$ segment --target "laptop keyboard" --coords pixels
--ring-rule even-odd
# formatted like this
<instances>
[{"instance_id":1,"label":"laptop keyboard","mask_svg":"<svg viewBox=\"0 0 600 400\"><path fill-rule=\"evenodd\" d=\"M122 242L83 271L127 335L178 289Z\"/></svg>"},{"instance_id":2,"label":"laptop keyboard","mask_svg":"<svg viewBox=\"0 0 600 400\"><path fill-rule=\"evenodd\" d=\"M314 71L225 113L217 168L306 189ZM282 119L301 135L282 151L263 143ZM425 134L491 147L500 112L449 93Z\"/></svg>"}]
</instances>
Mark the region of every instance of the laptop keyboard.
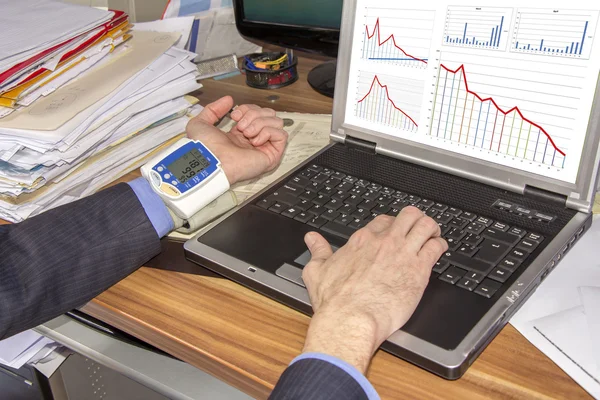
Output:
<instances>
[{"instance_id":1,"label":"laptop keyboard","mask_svg":"<svg viewBox=\"0 0 600 400\"><path fill-rule=\"evenodd\" d=\"M292 178L267 197L257 201L256 205L270 211L306 224L331 234L347 239L357 230L363 227L378 215L383 214L395 216L406 206L414 205L440 224L442 235L448 243L449 249L434 266L433 272L438 274L437 279L488 298L492 297L527 258L544 240L543 236L464 210L372 182L313 164Z\"/></svg>"}]
</instances>

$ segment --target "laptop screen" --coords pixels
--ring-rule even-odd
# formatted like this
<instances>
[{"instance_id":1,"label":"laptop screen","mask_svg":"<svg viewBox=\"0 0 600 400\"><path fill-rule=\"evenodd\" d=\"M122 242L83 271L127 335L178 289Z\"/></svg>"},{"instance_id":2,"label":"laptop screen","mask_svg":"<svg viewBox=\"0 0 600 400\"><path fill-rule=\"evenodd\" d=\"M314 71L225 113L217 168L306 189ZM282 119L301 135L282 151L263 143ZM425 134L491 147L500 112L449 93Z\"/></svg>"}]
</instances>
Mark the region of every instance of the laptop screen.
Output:
<instances>
[{"instance_id":1,"label":"laptop screen","mask_svg":"<svg viewBox=\"0 0 600 400\"><path fill-rule=\"evenodd\" d=\"M345 116L345 121L356 126L468 156L575 184L579 168L600 68L600 40L595 39L600 11L600 3L580 0L562 1L511 0L500 2L452 2L437 0L418 2L399 2L395 0L356 0L357 5Z\"/></svg>"}]
</instances>

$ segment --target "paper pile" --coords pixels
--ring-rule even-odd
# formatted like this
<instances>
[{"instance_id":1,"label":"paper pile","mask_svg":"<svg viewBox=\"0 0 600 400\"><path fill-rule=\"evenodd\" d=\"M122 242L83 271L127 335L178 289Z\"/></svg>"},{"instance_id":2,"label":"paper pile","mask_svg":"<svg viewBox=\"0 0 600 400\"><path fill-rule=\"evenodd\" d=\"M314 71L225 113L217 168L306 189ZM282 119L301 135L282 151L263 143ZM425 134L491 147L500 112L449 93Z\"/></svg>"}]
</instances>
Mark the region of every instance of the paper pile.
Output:
<instances>
[{"instance_id":1,"label":"paper pile","mask_svg":"<svg viewBox=\"0 0 600 400\"><path fill-rule=\"evenodd\" d=\"M31 330L29 330L0 341L0 363L13 368L18 369L31 360L36 361L45 357L59 346L50 339L42 336Z\"/></svg>"},{"instance_id":2,"label":"paper pile","mask_svg":"<svg viewBox=\"0 0 600 400\"><path fill-rule=\"evenodd\" d=\"M156 151L184 132L188 120L199 108L194 99L184 95L202 87L196 81L198 72L191 60L197 55L174 46L180 41L188 41L178 33L129 30L126 16L120 24L121 42L115 43L113 39L105 38L110 43L88 59L70 67L61 75L44 72L40 76L55 76L48 84L52 89L44 92L23 90L27 95L14 103L12 111L0 119L0 218L17 222L46 210L88 195L122 175L138 167ZM40 19L36 11L28 17L37 25L52 24L58 34L61 19L68 19L70 28L75 24L74 15L85 14L92 10L98 21L113 20L117 14L73 5L59 3L64 15L57 15L56 20ZM0 65L5 65L7 58L16 59L12 52L25 49L9 46L0 39ZM57 4L47 0L16 2L0 0L3 11L5 4L21 4L22 13L30 12L26 5ZM26 35L30 28L29 23L22 23L21 32L14 27L15 36ZM37 52L43 46L54 45L31 42ZM12 88L12 92L23 89L22 85Z\"/></svg>"}]
</instances>

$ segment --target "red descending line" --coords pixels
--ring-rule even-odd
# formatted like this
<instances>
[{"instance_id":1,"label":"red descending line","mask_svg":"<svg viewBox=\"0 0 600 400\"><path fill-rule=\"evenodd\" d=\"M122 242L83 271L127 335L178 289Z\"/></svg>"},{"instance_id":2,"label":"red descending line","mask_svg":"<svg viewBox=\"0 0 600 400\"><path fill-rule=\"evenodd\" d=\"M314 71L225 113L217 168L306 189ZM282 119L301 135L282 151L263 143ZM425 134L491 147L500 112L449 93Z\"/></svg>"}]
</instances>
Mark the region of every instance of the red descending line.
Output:
<instances>
[{"instance_id":1,"label":"red descending line","mask_svg":"<svg viewBox=\"0 0 600 400\"><path fill-rule=\"evenodd\" d=\"M395 104L391 98L390 98L387 85L382 85L380 81L379 80L377 75L375 75L370 88L367 94L361 99L357 102L359 103L366 99L366 98L371 92L374 86L375 82L377 82L380 87L384 89L385 89L386 96L388 100L389 100L393 107L399 111L409 119L414 125L418 127L418 124L407 114L401 109L395 105Z\"/></svg>"},{"instance_id":2,"label":"red descending line","mask_svg":"<svg viewBox=\"0 0 600 400\"><path fill-rule=\"evenodd\" d=\"M493 98L489 97L485 99L481 97L476 93L469 90L465 71L464 64L455 70L452 70L445 66L446 65L441 64L441 67L447 71L455 74L462 70L463 78L467 92L473 95L482 102L491 101L497 109L499 111L505 115L505 116L513 111L517 112L523 120L529 123L544 133L556 151L558 151L561 155L566 156L566 154L558 148L549 134L539 125L524 117L519 108L516 106L512 108L507 111L503 111L494 100Z\"/></svg>"},{"instance_id":3,"label":"red descending line","mask_svg":"<svg viewBox=\"0 0 600 400\"><path fill-rule=\"evenodd\" d=\"M379 20L378 17L372 33L369 33L369 29L367 25L366 28L367 38L370 39L375 35L375 32L377 32L377 38L378 46L381 46L391 39L395 47L401 51L404 55L417 61L420 61L427 64L426 60L415 57L407 53L400 47L396 44L394 34L391 35L386 39L382 42L381 39Z\"/></svg>"}]
</instances>

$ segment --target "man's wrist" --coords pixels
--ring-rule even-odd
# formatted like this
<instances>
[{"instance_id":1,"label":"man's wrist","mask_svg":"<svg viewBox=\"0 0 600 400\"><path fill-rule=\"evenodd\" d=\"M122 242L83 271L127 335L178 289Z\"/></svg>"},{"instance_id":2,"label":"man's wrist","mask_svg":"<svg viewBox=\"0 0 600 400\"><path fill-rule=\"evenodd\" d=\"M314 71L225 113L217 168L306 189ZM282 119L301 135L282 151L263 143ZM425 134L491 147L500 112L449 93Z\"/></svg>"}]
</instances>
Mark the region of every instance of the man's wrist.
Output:
<instances>
[{"instance_id":1,"label":"man's wrist","mask_svg":"<svg viewBox=\"0 0 600 400\"><path fill-rule=\"evenodd\" d=\"M381 343L378 337L378 327L374 320L365 314L350 311L346 313L338 311L330 312L326 311L316 312L311 321L307 335L303 352L313 352L327 354L338 358L353 366L359 371L364 374L368 368L371 358Z\"/></svg>"}]
</instances>

